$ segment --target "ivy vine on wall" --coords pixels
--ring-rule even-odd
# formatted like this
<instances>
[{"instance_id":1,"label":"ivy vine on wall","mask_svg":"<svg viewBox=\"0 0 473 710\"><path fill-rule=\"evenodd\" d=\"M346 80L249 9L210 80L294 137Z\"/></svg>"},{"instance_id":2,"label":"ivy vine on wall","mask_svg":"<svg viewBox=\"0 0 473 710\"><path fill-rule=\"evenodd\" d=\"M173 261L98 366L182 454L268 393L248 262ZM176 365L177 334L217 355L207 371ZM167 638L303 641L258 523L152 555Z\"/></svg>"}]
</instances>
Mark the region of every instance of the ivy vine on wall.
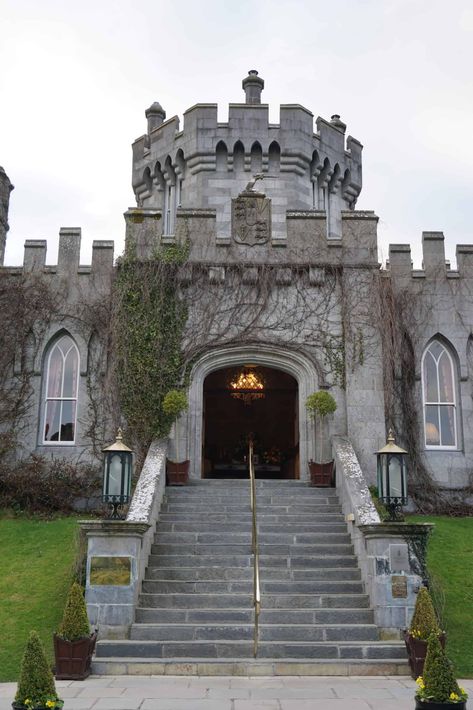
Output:
<instances>
[{"instance_id":1,"label":"ivy vine on wall","mask_svg":"<svg viewBox=\"0 0 473 710\"><path fill-rule=\"evenodd\" d=\"M144 456L152 440L168 434L173 417L162 412L163 398L169 390L179 385L183 367L182 342L187 316L187 306L179 294L179 270L188 257L188 244L159 247L151 259L144 261L136 258L131 244L118 264L115 286L113 326L116 375L121 408L137 453Z\"/></svg>"}]
</instances>

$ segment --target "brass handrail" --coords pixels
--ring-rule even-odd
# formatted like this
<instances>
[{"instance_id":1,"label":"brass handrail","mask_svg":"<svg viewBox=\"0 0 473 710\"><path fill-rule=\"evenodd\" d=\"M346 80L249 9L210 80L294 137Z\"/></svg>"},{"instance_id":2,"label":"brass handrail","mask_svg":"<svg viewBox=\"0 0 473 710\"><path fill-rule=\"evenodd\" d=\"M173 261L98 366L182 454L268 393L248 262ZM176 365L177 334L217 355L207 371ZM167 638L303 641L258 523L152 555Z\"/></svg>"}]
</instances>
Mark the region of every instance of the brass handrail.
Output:
<instances>
[{"instance_id":1,"label":"brass handrail","mask_svg":"<svg viewBox=\"0 0 473 710\"><path fill-rule=\"evenodd\" d=\"M250 438L249 445L249 455L248 459L249 463L250 493L250 502L252 514L252 547L254 572L253 602L255 611L254 624L254 657L257 657L259 634L259 618L261 607L260 578L259 571L259 552L258 541L257 518L256 493L255 476L253 457L253 442Z\"/></svg>"}]
</instances>

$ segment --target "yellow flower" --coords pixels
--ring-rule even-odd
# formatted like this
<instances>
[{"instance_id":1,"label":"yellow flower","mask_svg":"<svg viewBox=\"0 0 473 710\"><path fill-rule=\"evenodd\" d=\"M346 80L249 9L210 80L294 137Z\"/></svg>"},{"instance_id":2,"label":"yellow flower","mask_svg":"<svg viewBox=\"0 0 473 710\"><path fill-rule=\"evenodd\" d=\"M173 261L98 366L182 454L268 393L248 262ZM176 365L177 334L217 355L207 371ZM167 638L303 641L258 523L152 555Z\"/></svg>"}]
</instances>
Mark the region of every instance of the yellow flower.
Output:
<instances>
[{"instance_id":1,"label":"yellow flower","mask_svg":"<svg viewBox=\"0 0 473 710\"><path fill-rule=\"evenodd\" d=\"M425 687L424 682L422 676L419 676L416 680L416 684L422 689Z\"/></svg>"},{"instance_id":2,"label":"yellow flower","mask_svg":"<svg viewBox=\"0 0 473 710\"><path fill-rule=\"evenodd\" d=\"M51 700L48 700L46 703L46 707L51 708L57 707L56 706L56 702Z\"/></svg>"},{"instance_id":3,"label":"yellow flower","mask_svg":"<svg viewBox=\"0 0 473 710\"><path fill-rule=\"evenodd\" d=\"M466 694L466 690L462 687L459 688L461 693L465 695Z\"/></svg>"},{"instance_id":4,"label":"yellow flower","mask_svg":"<svg viewBox=\"0 0 473 710\"><path fill-rule=\"evenodd\" d=\"M449 697L451 701L452 700L455 701L459 700L459 696L456 693L452 692Z\"/></svg>"}]
</instances>

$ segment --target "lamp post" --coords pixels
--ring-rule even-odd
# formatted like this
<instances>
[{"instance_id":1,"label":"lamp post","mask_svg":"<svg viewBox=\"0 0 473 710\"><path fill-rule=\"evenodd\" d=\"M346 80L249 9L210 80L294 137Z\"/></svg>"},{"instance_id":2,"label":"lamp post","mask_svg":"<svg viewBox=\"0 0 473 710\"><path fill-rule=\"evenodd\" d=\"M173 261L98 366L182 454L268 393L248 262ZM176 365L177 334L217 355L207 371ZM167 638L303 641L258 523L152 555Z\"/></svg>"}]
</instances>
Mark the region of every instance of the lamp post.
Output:
<instances>
[{"instance_id":1,"label":"lamp post","mask_svg":"<svg viewBox=\"0 0 473 710\"><path fill-rule=\"evenodd\" d=\"M407 504L408 499L407 494L407 473L406 460L407 452L395 444L395 439L392 429L389 429L387 444L376 453L377 457L377 470L378 496L381 503L385 505L389 513L389 521L403 521L404 518L402 514L401 507Z\"/></svg>"},{"instance_id":2,"label":"lamp post","mask_svg":"<svg viewBox=\"0 0 473 710\"><path fill-rule=\"evenodd\" d=\"M122 430L119 428L117 433L116 440L113 444L103 449L104 457L103 482L103 494L102 498L104 503L108 503L112 509L109 517L112 519L123 519L118 512L118 508L128 502L130 498L133 463L133 451L122 442Z\"/></svg>"}]
</instances>

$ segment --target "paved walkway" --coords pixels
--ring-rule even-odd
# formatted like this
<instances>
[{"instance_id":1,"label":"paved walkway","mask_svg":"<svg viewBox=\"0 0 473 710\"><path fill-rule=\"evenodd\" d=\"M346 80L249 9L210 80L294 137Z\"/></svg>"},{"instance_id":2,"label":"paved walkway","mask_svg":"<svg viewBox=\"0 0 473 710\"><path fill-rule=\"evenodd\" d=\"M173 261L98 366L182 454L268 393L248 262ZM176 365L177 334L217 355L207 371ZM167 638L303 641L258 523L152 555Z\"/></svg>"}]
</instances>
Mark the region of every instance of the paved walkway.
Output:
<instances>
[{"instance_id":1,"label":"paved walkway","mask_svg":"<svg viewBox=\"0 0 473 710\"><path fill-rule=\"evenodd\" d=\"M299 676L277 677L251 677L127 676L94 676L82 682L58 681L57 688L65 703L64 710L173 710L413 710L414 681L407 677L303 677ZM0 710L10 710L16 684L6 683L0 685ZM473 680L460 681L472 696Z\"/></svg>"}]
</instances>

